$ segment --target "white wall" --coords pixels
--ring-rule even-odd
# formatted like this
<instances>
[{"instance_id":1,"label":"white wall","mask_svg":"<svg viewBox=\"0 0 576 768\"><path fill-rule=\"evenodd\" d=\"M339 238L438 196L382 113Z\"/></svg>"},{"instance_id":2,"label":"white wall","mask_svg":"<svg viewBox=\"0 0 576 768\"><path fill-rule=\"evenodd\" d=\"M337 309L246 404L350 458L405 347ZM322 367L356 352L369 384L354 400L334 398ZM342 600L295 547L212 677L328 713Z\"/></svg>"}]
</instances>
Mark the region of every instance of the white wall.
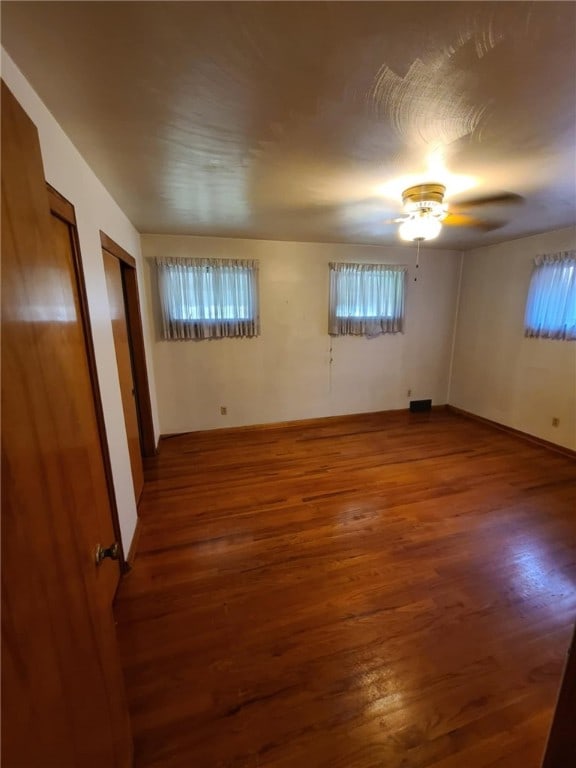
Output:
<instances>
[{"instance_id":1,"label":"white wall","mask_svg":"<svg viewBox=\"0 0 576 768\"><path fill-rule=\"evenodd\" d=\"M150 343L151 333L142 284L140 238L138 233L78 152L6 52L2 49L2 78L35 124L39 133L46 180L75 206L81 253L85 277L95 354L112 466L114 485L124 548L127 552L133 537L136 521L136 508L122 407L99 234L101 229L133 256L138 265L144 332L147 339L146 358L151 360ZM155 382L153 370L149 370L150 391L156 435L158 431Z\"/></svg>"},{"instance_id":2,"label":"white wall","mask_svg":"<svg viewBox=\"0 0 576 768\"><path fill-rule=\"evenodd\" d=\"M446 403L460 254L438 250L421 249L418 282L414 282L415 247L411 246L379 247L156 235L142 235L142 248L146 261L162 254L176 257L255 258L260 260L261 335L257 338L174 342L159 340L159 322L155 322L156 336L153 353L157 385L161 433L165 434L206 429L408 407L407 389L412 389L412 399L431 398L436 405ZM406 333L373 338L341 337L333 339L333 364L329 365L331 339L327 333L328 301L328 262L332 260L405 264L409 266ZM146 271L151 312L157 316L156 286L151 266ZM226 416L220 416L221 404L229 409Z\"/></svg>"},{"instance_id":3,"label":"white wall","mask_svg":"<svg viewBox=\"0 0 576 768\"><path fill-rule=\"evenodd\" d=\"M576 450L576 342L524 338L523 324L525 303L535 255L576 248L576 229L571 228L529 237L464 253L462 278L456 330L449 403L483 417ZM560 418L559 428L552 427L552 417Z\"/></svg>"}]
</instances>

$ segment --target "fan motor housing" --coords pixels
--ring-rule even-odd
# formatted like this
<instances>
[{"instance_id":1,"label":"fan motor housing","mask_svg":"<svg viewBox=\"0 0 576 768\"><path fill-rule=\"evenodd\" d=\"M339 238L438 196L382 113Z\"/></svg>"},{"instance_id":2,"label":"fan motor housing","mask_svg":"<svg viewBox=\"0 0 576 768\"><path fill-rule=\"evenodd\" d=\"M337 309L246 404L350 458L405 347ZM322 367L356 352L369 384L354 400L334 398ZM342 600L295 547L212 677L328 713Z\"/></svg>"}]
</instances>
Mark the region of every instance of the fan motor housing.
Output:
<instances>
[{"instance_id":1,"label":"fan motor housing","mask_svg":"<svg viewBox=\"0 0 576 768\"><path fill-rule=\"evenodd\" d=\"M442 210L444 196L446 191L445 185L433 183L427 183L413 186L405 190L402 194L402 198L405 210L412 213L419 211L423 211L436 212Z\"/></svg>"}]
</instances>

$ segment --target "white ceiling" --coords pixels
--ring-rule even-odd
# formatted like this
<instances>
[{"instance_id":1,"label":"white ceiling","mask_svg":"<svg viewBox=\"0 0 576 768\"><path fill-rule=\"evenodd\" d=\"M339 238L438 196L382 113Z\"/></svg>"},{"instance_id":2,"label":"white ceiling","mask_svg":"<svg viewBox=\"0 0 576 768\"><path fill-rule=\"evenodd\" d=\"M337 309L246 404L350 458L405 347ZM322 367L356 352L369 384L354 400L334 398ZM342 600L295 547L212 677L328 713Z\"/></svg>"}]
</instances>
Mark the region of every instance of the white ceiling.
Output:
<instances>
[{"instance_id":1,"label":"white ceiling","mask_svg":"<svg viewBox=\"0 0 576 768\"><path fill-rule=\"evenodd\" d=\"M487 231L446 226L434 246L468 248L574 224L576 203L576 3L567 2L289 2L173 2L2 2L2 43L121 207L141 232L380 244L397 242L397 225L386 221L401 214L400 191L414 181L446 181L450 203L508 191L524 196L524 202L482 206L473 212L500 227Z\"/></svg>"}]
</instances>

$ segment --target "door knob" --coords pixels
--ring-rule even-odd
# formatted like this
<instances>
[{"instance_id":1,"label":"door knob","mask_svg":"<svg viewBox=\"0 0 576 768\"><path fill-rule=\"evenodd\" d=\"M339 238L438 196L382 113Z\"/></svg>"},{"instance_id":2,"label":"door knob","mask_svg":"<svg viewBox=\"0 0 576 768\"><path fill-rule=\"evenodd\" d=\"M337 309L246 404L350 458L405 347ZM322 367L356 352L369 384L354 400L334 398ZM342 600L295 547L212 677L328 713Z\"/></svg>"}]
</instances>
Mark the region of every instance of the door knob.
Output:
<instances>
[{"instance_id":1,"label":"door knob","mask_svg":"<svg viewBox=\"0 0 576 768\"><path fill-rule=\"evenodd\" d=\"M104 559L109 558L113 560L118 560L120 555L118 542L113 542L109 547L105 548L99 544L97 547L95 557L96 565L100 565Z\"/></svg>"}]
</instances>

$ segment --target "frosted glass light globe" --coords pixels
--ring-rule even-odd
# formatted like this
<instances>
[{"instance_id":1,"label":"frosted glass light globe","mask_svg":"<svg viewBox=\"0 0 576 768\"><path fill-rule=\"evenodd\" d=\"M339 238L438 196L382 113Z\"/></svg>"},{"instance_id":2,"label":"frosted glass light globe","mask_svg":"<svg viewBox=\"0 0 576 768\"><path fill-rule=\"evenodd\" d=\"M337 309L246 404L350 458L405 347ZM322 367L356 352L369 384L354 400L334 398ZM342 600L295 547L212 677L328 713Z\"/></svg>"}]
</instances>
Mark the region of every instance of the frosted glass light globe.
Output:
<instances>
[{"instance_id":1,"label":"frosted glass light globe","mask_svg":"<svg viewBox=\"0 0 576 768\"><path fill-rule=\"evenodd\" d=\"M441 222L436 218L429 216L418 216L413 218L409 218L400 225L399 230L400 239L407 241L430 240L436 238L439 234L442 228Z\"/></svg>"}]
</instances>

